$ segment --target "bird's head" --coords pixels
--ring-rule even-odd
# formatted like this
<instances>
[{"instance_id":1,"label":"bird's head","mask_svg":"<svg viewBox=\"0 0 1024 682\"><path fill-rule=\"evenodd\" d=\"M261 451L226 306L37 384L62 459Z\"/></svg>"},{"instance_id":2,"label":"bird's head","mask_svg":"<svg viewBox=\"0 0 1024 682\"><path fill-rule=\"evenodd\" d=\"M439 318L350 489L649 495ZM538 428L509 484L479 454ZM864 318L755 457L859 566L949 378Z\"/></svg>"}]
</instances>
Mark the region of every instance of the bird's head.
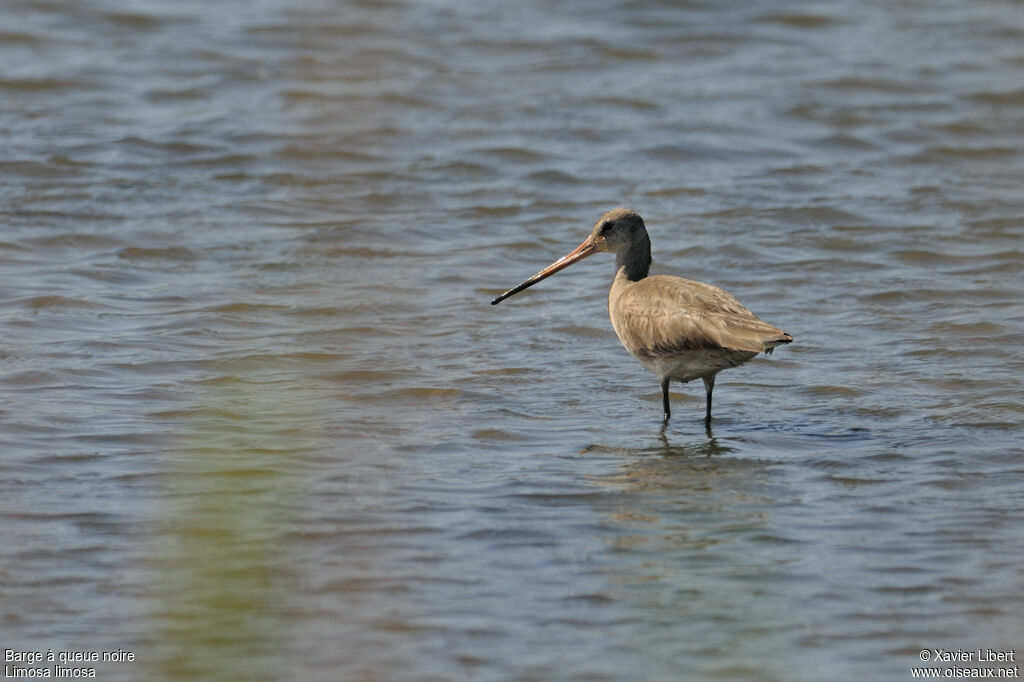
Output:
<instances>
[{"instance_id":1,"label":"bird's head","mask_svg":"<svg viewBox=\"0 0 1024 682\"><path fill-rule=\"evenodd\" d=\"M525 281L500 295L490 303L494 305L569 266L597 252L609 252L620 254L629 250L631 246L648 239L642 218L634 211L624 208L618 208L604 214L596 223L590 235L575 249Z\"/></svg>"},{"instance_id":2,"label":"bird's head","mask_svg":"<svg viewBox=\"0 0 1024 682\"><path fill-rule=\"evenodd\" d=\"M646 229L641 216L634 211L626 208L617 208L603 214L595 224L590 237L596 251L619 253L629 248L644 236L646 236Z\"/></svg>"}]
</instances>

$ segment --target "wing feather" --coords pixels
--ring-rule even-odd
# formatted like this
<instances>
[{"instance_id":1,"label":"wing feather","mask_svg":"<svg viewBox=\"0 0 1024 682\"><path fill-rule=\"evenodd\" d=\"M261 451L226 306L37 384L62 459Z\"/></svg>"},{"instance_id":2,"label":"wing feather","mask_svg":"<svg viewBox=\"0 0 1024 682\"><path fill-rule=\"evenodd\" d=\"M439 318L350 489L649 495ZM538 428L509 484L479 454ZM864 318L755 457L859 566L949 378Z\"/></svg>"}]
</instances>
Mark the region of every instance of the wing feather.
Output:
<instances>
[{"instance_id":1,"label":"wing feather","mask_svg":"<svg viewBox=\"0 0 1024 682\"><path fill-rule=\"evenodd\" d=\"M677 277L660 275L633 282L613 293L609 301L613 326L626 348L635 354L652 357L662 357L693 351L734 351L756 353L767 351L780 344L790 342L793 338L780 329L759 319L728 292L704 283Z\"/></svg>"}]
</instances>

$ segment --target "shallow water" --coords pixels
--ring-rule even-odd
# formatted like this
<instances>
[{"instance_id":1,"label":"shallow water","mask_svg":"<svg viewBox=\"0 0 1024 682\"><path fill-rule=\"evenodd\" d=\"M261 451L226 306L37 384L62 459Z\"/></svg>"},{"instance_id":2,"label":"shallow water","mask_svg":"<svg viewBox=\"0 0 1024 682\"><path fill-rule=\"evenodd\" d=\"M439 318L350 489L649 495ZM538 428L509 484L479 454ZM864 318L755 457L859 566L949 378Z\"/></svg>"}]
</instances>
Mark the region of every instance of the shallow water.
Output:
<instances>
[{"instance_id":1,"label":"shallow water","mask_svg":"<svg viewBox=\"0 0 1024 682\"><path fill-rule=\"evenodd\" d=\"M1024 460L1022 456L1024 285L1024 12L1013 2L581 3L328 2L99 0L88 3L6 0L0 10L0 529L0 647L39 650L132 650L137 661L99 666L101 679L404 680L908 679L922 648L1024 648ZM611 261L599 255L493 308L487 301L576 246L602 212L620 204L639 210L652 233L655 269L722 285L797 342L718 377L712 435L704 433L702 386L674 386L672 424L661 431L659 384L617 344L605 311Z\"/></svg>"}]
</instances>

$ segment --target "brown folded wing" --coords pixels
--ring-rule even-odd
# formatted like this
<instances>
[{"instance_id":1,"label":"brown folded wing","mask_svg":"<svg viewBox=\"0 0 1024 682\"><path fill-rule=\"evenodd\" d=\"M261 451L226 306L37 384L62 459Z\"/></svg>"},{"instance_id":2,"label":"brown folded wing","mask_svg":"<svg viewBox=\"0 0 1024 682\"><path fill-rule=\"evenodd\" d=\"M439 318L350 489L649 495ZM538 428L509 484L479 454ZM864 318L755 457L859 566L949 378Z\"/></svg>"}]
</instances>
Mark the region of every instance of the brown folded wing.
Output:
<instances>
[{"instance_id":1,"label":"brown folded wing","mask_svg":"<svg viewBox=\"0 0 1024 682\"><path fill-rule=\"evenodd\" d=\"M755 353L769 351L777 345L790 342L793 338L780 329L759 319L728 292L701 282L670 276L652 276L620 288L614 286L609 301L612 322L622 342L632 353L650 357L663 357L691 351L708 350L726 350Z\"/></svg>"}]
</instances>

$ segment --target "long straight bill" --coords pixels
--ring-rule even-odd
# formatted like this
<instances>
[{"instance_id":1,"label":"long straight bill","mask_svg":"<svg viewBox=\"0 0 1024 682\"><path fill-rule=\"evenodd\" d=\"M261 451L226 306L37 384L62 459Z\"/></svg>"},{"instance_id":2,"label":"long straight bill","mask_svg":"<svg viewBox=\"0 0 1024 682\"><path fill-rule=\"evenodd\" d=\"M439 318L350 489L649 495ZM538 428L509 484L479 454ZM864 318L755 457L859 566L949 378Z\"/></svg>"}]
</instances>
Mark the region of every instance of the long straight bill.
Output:
<instances>
[{"instance_id":1,"label":"long straight bill","mask_svg":"<svg viewBox=\"0 0 1024 682\"><path fill-rule=\"evenodd\" d=\"M520 284L506 291L490 302L495 305L503 300L535 284L580 260L584 259L596 251L593 239L589 237L575 249Z\"/></svg>"}]
</instances>

